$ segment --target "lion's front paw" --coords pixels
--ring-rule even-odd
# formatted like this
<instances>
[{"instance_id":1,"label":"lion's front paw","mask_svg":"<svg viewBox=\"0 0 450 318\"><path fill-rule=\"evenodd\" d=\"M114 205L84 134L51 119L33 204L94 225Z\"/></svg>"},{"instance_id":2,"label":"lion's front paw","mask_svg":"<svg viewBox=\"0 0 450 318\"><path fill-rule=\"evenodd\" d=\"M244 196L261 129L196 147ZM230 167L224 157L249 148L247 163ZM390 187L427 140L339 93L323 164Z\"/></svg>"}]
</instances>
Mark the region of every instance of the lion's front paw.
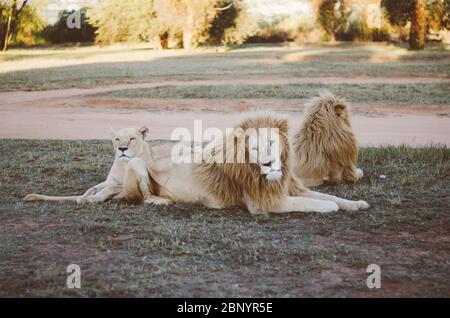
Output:
<instances>
[{"instance_id":1,"label":"lion's front paw","mask_svg":"<svg viewBox=\"0 0 450 318\"><path fill-rule=\"evenodd\" d=\"M149 198L144 200L145 205L146 204L163 205L168 205L172 203L172 201L168 199L159 197L152 197L154 198Z\"/></svg>"},{"instance_id":2,"label":"lion's front paw","mask_svg":"<svg viewBox=\"0 0 450 318\"><path fill-rule=\"evenodd\" d=\"M359 200L361 201L346 201L343 203L339 205L341 209L348 211L355 211L362 210L366 210L371 206L365 201Z\"/></svg>"},{"instance_id":3,"label":"lion's front paw","mask_svg":"<svg viewBox=\"0 0 450 318\"><path fill-rule=\"evenodd\" d=\"M366 201L360 200L356 202L358 206L358 210L367 210L371 207L370 206Z\"/></svg>"}]
</instances>

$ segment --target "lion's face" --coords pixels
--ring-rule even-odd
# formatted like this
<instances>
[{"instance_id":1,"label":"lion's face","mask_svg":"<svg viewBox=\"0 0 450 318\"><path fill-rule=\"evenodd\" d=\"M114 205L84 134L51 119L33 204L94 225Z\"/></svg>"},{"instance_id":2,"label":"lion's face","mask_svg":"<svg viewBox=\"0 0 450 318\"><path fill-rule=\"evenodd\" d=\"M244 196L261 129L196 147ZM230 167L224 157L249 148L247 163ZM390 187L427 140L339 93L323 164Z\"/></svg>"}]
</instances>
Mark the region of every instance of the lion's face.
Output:
<instances>
[{"instance_id":1,"label":"lion's face","mask_svg":"<svg viewBox=\"0 0 450 318\"><path fill-rule=\"evenodd\" d=\"M263 128L252 132L249 136L248 141L248 145L250 162L256 163L259 167L262 174L266 175L266 179L269 181L277 181L281 179L282 175L282 165L281 156L283 144L280 141L280 137L278 129L267 129Z\"/></svg>"},{"instance_id":2,"label":"lion's face","mask_svg":"<svg viewBox=\"0 0 450 318\"><path fill-rule=\"evenodd\" d=\"M245 116L242 121L234 127L233 132L228 134L214 146L213 150L206 152L207 161L195 167L196 175L216 197L221 202L227 204L240 204L244 201L243 192L261 207L262 211L268 211L277 206L285 195L291 178L290 147L288 136L288 120L278 114L267 112L253 112ZM241 158L243 153L246 158Z\"/></svg>"},{"instance_id":3,"label":"lion's face","mask_svg":"<svg viewBox=\"0 0 450 318\"><path fill-rule=\"evenodd\" d=\"M148 133L148 128L144 127L139 129L129 128L125 128L117 130L112 132L112 141L117 159L127 161L135 157L140 157L144 153L145 149L146 143L145 139Z\"/></svg>"},{"instance_id":4,"label":"lion's face","mask_svg":"<svg viewBox=\"0 0 450 318\"><path fill-rule=\"evenodd\" d=\"M248 154L250 162L257 165L261 174L265 175L266 180L274 182L283 180L283 175L287 168L287 160L289 151L288 132L288 124L287 120L272 113L263 113L256 115L252 114L246 119L236 126L238 132L242 132L238 136L244 134L246 137Z\"/></svg>"}]
</instances>

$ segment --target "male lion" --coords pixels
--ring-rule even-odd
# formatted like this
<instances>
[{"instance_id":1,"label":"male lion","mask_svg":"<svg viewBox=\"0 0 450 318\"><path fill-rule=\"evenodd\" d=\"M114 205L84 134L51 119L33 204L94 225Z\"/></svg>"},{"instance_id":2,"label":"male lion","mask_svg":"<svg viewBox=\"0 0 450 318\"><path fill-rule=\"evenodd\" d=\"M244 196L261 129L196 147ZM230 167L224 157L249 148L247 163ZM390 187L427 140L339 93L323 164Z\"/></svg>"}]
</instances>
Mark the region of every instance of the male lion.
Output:
<instances>
[{"instance_id":1,"label":"male lion","mask_svg":"<svg viewBox=\"0 0 450 318\"><path fill-rule=\"evenodd\" d=\"M357 143L353 133L350 121L348 107L343 99L336 97L330 93L324 93L319 97L313 99L306 105L305 118L299 130L294 138L295 165L294 169L296 174L306 186L318 186L325 182L335 184L342 182L355 182L363 177L363 170L356 168L358 153Z\"/></svg>"},{"instance_id":2,"label":"male lion","mask_svg":"<svg viewBox=\"0 0 450 318\"><path fill-rule=\"evenodd\" d=\"M251 214L298 212L333 212L339 209L354 210L366 209L370 206L364 201L351 201L307 190L291 173L287 120L271 114L256 114L242 121L233 132L220 139L213 141L202 150L203 163L176 163L171 156L172 145L163 145L151 147L145 142L146 128L138 130L128 128L117 131L112 138L116 153L116 160L106 181L90 189L83 196L65 197L51 197L32 194L26 197L25 201L46 200L75 200L80 203L102 202L111 199L116 200L137 201L158 204L167 204L171 202L200 203L209 208L242 207L247 208ZM270 139L265 135L259 133L259 128L276 128L279 132L279 138ZM236 162L235 156L243 153L247 161L243 163ZM258 153L260 148L270 149L270 154ZM252 128L249 135L247 128ZM221 155L226 160L219 160Z\"/></svg>"}]
</instances>

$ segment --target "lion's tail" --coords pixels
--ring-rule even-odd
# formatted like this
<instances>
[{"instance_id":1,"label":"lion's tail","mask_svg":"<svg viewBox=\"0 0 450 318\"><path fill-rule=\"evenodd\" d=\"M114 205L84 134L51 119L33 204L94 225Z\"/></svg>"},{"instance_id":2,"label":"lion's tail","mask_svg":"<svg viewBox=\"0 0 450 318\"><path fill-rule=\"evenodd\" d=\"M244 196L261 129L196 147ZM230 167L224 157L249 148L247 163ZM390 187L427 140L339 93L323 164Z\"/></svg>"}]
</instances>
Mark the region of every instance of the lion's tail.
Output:
<instances>
[{"instance_id":1,"label":"lion's tail","mask_svg":"<svg viewBox=\"0 0 450 318\"><path fill-rule=\"evenodd\" d=\"M75 201L75 202L82 196L49 196L37 194L29 194L23 199L25 202L42 201Z\"/></svg>"}]
</instances>

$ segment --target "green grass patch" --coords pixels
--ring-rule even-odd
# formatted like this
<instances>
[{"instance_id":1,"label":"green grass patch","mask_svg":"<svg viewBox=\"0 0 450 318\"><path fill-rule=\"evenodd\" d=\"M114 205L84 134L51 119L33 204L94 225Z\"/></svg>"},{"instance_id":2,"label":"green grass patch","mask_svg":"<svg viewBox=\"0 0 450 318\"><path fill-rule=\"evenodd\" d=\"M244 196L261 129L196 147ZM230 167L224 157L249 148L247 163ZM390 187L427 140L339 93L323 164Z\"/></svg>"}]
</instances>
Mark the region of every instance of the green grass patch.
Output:
<instances>
[{"instance_id":1,"label":"green grass patch","mask_svg":"<svg viewBox=\"0 0 450 318\"><path fill-rule=\"evenodd\" d=\"M450 76L450 54L447 47L434 47L421 52L414 52L401 48L384 44L352 45L312 45L287 47L279 46L245 46L235 49L223 48L203 49L193 52L185 52L177 50L155 51L144 47L132 48L121 47L105 48L92 47L84 48L65 48L25 50L11 50L1 55L0 78L0 91L13 90L31 90L76 87L88 87L118 83L128 83L174 79L180 80L242 78L263 76L270 77L307 77L330 76L353 77L357 76L380 77L437 77L444 78Z\"/></svg>"},{"instance_id":2,"label":"green grass patch","mask_svg":"<svg viewBox=\"0 0 450 318\"><path fill-rule=\"evenodd\" d=\"M113 159L112 148L108 141L50 141L0 140L1 156L0 229L0 296L171 296L282 297L305 296L450 296L447 280L449 264L450 149L437 146L424 148L390 147L361 149L359 164L366 174L359 184L334 187L322 187L318 190L350 198L367 200L373 207L367 212L340 212L332 214L296 213L281 216L255 217L242 210L209 210L199 206L175 205L164 207L110 203L81 206L69 203L46 203L24 204L21 199L28 193L68 194L81 193L90 186L104 180ZM80 264L82 273L82 287L79 291L66 289L66 266L72 263ZM366 267L372 263L380 264L382 271L382 289L374 291L366 287Z\"/></svg>"},{"instance_id":3,"label":"green grass patch","mask_svg":"<svg viewBox=\"0 0 450 318\"><path fill-rule=\"evenodd\" d=\"M352 102L380 104L450 104L450 83L439 83L437 84L317 84L262 85L220 85L202 86L198 85L180 86L163 86L152 88L119 90L93 95L97 97L128 98L177 98L181 99L190 98L210 99L215 98L219 99L248 98L275 98L298 99L308 99L324 90L329 90L335 94L346 97Z\"/></svg>"}]
</instances>

